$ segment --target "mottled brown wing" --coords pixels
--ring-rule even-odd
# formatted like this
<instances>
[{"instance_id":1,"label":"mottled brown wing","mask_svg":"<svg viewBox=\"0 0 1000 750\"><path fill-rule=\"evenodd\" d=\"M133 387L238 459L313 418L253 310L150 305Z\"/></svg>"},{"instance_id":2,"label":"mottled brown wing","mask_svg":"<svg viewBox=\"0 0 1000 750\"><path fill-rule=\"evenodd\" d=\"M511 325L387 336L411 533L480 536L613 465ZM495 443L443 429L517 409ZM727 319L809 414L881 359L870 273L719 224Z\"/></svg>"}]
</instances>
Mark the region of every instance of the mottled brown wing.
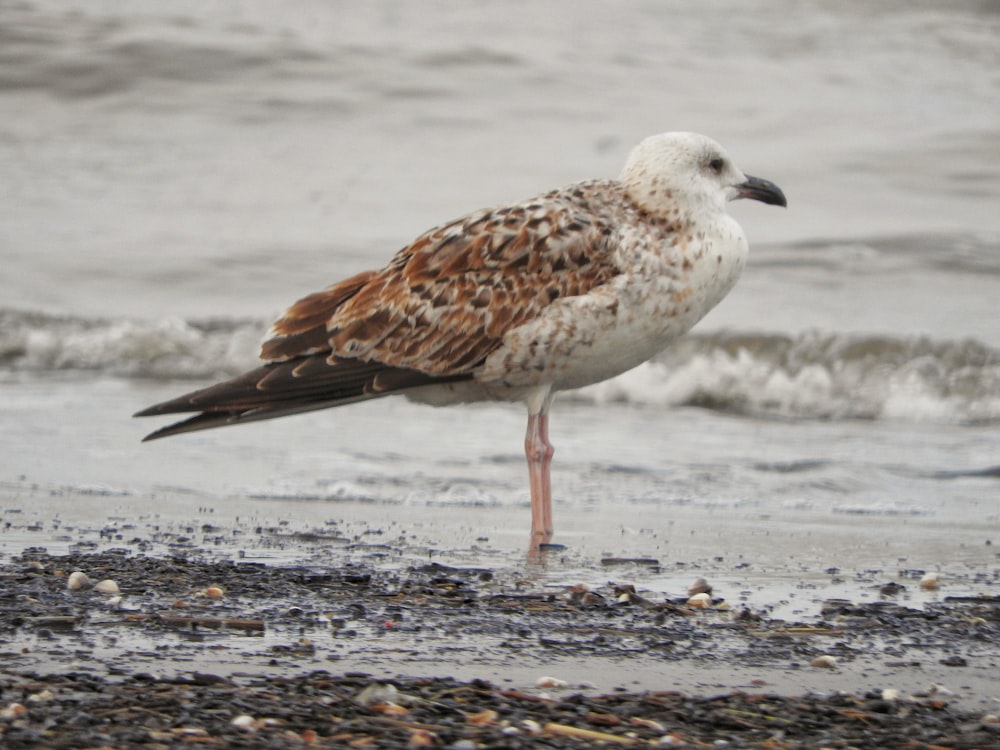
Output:
<instances>
[{"instance_id":1,"label":"mottled brown wing","mask_svg":"<svg viewBox=\"0 0 1000 750\"><path fill-rule=\"evenodd\" d=\"M262 346L260 357L266 361L279 362L298 357L330 351L327 326L335 310L359 291L377 272L365 271L338 283L320 292L311 294L295 303L272 327L272 332L282 334L268 339Z\"/></svg>"},{"instance_id":2,"label":"mottled brown wing","mask_svg":"<svg viewBox=\"0 0 1000 750\"><path fill-rule=\"evenodd\" d=\"M397 390L470 379L489 354L501 345L505 332L542 314L555 300L584 294L620 273L613 261L612 228L591 205L596 196L613 188L609 183L594 182L555 192L525 204L478 213L430 231L399 252L383 270L361 273L295 303L275 325L260 354L269 363L235 378L144 409L136 417L195 411L201 414L153 432L146 439L288 415L382 396Z\"/></svg>"},{"instance_id":3,"label":"mottled brown wing","mask_svg":"<svg viewBox=\"0 0 1000 750\"><path fill-rule=\"evenodd\" d=\"M556 299L584 294L620 273L612 260L611 227L597 219L588 197L608 184L585 183L568 190L552 192L532 202L478 213L429 231L398 253L382 271L361 274L299 301L273 326L272 337L262 345L262 358L276 362L328 350L333 357L376 362L442 377L472 372L501 342L505 332L540 315Z\"/></svg>"}]
</instances>

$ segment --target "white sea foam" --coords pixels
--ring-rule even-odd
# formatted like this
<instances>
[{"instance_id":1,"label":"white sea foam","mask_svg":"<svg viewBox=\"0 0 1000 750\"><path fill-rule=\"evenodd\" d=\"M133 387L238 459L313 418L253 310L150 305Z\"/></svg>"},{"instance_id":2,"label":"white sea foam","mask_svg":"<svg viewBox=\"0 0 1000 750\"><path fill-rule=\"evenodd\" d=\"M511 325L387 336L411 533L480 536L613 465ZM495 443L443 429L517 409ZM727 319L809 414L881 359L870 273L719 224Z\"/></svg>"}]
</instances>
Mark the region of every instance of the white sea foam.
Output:
<instances>
[{"instance_id":1,"label":"white sea foam","mask_svg":"<svg viewBox=\"0 0 1000 750\"><path fill-rule=\"evenodd\" d=\"M578 391L574 397L599 402L615 401L660 406L692 405L745 414L791 418L852 419L884 419L962 423L1000 420L1000 352L973 341L933 341L923 337L901 338L809 332L801 335L715 334L689 336L659 358L613 380Z\"/></svg>"},{"instance_id":2,"label":"white sea foam","mask_svg":"<svg viewBox=\"0 0 1000 750\"><path fill-rule=\"evenodd\" d=\"M939 341L927 338L812 332L794 335L724 332L689 335L658 358L615 379L566 394L562 398L597 403L617 402L660 407L697 406L725 412L777 418L837 419L880 419L922 422L968 423L1000 421L1000 352L973 340ZM159 320L155 321L89 319L7 310L0 312L0 371L88 371L120 377L214 379L235 375L257 365L257 345L267 325L264 321L219 319L204 321Z\"/></svg>"},{"instance_id":3,"label":"white sea foam","mask_svg":"<svg viewBox=\"0 0 1000 750\"><path fill-rule=\"evenodd\" d=\"M51 315L13 310L0 310L0 370L61 371L84 370L123 376L171 378L206 378L238 373L255 365L256 345L266 328L262 323L242 320L221 320L192 323L174 319L154 321L112 320Z\"/></svg>"}]
</instances>

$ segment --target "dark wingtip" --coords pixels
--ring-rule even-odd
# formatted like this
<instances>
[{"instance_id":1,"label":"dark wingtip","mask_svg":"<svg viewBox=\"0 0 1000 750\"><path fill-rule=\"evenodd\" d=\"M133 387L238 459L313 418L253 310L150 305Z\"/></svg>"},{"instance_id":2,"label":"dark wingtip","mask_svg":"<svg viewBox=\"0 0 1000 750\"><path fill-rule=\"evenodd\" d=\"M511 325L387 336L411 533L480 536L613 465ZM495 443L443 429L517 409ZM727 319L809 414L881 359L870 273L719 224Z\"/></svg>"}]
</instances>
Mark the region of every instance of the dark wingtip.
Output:
<instances>
[{"instance_id":1,"label":"dark wingtip","mask_svg":"<svg viewBox=\"0 0 1000 750\"><path fill-rule=\"evenodd\" d=\"M456 382L473 378L469 373L439 377L416 371L390 367L379 363L353 360L337 360L331 364L327 355L320 354L299 358L282 363L272 363L227 381L137 411L133 417L144 417L183 413L201 412L184 420L156 430L143 438L145 442L188 432L269 419L381 397L393 392L435 383Z\"/></svg>"},{"instance_id":2,"label":"dark wingtip","mask_svg":"<svg viewBox=\"0 0 1000 750\"><path fill-rule=\"evenodd\" d=\"M170 427L166 427L148 434L142 438L140 442L144 443L168 437L177 434L188 431L189 430L174 430Z\"/></svg>"},{"instance_id":3,"label":"dark wingtip","mask_svg":"<svg viewBox=\"0 0 1000 750\"><path fill-rule=\"evenodd\" d=\"M140 441L144 443L167 437L182 432L189 431L182 429L177 429L188 422L190 420L186 420L179 423L172 424L158 429L144 436Z\"/></svg>"},{"instance_id":4,"label":"dark wingtip","mask_svg":"<svg viewBox=\"0 0 1000 750\"><path fill-rule=\"evenodd\" d=\"M142 438L142 442L146 442L189 432L219 427L238 422L241 415L233 412L203 412L178 422L165 426L154 431Z\"/></svg>"},{"instance_id":5,"label":"dark wingtip","mask_svg":"<svg viewBox=\"0 0 1000 750\"><path fill-rule=\"evenodd\" d=\"M200 407L194 404L195 399L202 395L210 389L202 389L162 402L152 405L134 413L132 418L139 417L160 416L166 414L200 411Z\"/></svg>"}]
</instances>

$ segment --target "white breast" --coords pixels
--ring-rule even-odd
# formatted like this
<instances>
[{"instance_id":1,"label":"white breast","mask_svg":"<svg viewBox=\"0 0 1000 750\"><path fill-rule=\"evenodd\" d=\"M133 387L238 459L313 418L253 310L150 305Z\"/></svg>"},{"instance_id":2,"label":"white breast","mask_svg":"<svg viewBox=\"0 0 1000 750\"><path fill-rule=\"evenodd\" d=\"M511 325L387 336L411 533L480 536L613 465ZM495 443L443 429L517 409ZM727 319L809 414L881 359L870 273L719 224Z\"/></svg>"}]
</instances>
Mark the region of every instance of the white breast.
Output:
<instances>
[{"instance_id":1,"label":"white breast","mask_svg":"<svg viewBox=\"0 0 1000 750\"><path fill-rule=\"evenodd\" d=\"M616 260L625 272L611 282L581 296L555 301L541 317L506 334L503 347L490 355L476 380L493 391L551 383L553 390L582 387L618 375L655 356L696 323L732 289L744 266L749 248L740 226L726 214L718 214L711 223L688 236L663 236L662 230L644 225L627 227L620 235Z\"/></svg>"}]
</instances>

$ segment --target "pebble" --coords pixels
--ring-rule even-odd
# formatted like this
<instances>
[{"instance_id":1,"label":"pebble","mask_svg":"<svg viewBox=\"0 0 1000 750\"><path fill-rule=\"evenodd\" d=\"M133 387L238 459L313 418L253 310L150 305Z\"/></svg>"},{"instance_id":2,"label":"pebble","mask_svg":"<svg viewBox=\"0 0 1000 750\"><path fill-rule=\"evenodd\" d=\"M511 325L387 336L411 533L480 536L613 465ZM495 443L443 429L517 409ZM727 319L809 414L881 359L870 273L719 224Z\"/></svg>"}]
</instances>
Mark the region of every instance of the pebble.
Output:
<instances>
[{"instance_id":1,"label":"pebble","mask_svg":"<svg viewBox=\"0 0 1000 750\"><path fill-rule=\"evenodd\" d=\"M76 591L88 587L90 583L89 577L81 571L75 571L70 574L67 580L67 589L71 591Z\"/></svg>"},{"instance_id":2,"label":"pebble","mask_svg":"<svg viewBox=\"0 0 1000 750\"><path fill-rule=\"evenodd\" d=\"M215 600L221 600L224 596L224 591L221 587L217 586L211 586L204 589L204 594L209 598Z\"/></svg>"},{"instance_id":3,"label":"pebble","mask_svg":"<svg viewBox=\"0 0 1000 750\"><path fill-rule=\"evenodd\" d=\"M172 733L185 737L205 737L209 735L208 731L202 727L190 726L182 726L171 729Z\"/></svg>"},{"instance_id":4,"label":"pebble","mask_svg":"<svg viewBox=\"0 0 1000 750\"><path fill-rule=\"evenodd\" d=\"M920 588L927 590L934 590L938 588L940 584L940 578L939 574L932 572L923 575L920 581Z\"/></svg>"},{"instance_id":5,"label":"pebble","mask_svg":"<svg viewBox=\"0 0 1000 750\"><path fill-rule=\"evenodd\" d=\"M705 594L710 595L712 592L712 587L705 578L699 577L689 586L688 591L689 596L693 596L697 594Z\"/></svg>"},{"instance_id":6,"label":"pebble","mask_svg":"<svg viewBox=\"0 0 1000 750\"><path fill-rule=\"evenodd\" d=\"M882 690L881 695L882 700L889 702L892 702L898 700L900 693L899 689L891 688L887 688Z\"/></svg>"},{"instance_id":7,"label":"pebble","mask_svg":"<svg viewBox=\"0 0 1000 750\"><path fill-rule=\"evenodd\" d=\"M399 701L399 694L398 690L394 685L390 684L373 683L362 690L355 699L355 702L366 707L374 705L393 703Z\"/></svg>"},{"instance_id":8,"label":"pebble","mask_svg":"<svg viewBox=\"0 0 1000 750\"><path fill-rule=\"evenodd\" d=\"M570 685L567 681L549 676L542 676L536 682L536 687L541 688L552 688L561 689L566 688Z\"/></svg>"},{"instance_id":9,"label":"pebble","mask_svg":"<svg viewBox=\"0 0 1000 750\"><path fill-rule=\"evenodd\" d=\"M27 708L22 704L17 702L13 702L0 711L0 720L9 720L24 716L27 712Z\"/></svg>"},{"instance_id":10,"label":"pebble","mask_svg":"<svg viewBox=\"0 0 1000 750\"><path fill-rule=\"evenodd\" d=\"M435 743L434 737L428 732L422 729L416 729L412 731L408 744L408 747L428 747L434 745Z\"/></svg>"},{"instance_id":11,"label":"pebble","mask_svg":"<svg viewBox=\"0 0 1000 750\"><path fill-rule=\"evenodd\" d=\"M822 655L815 658L810 662L811 667L833 669L837 667L837 661L836 657L829 655Z\"/></svg>"},{"instance_id":12,"label":"pebble","mask_svg":"<svg viewBox=\"0 0 1000 750\"><path fill-rule=\"evenodd\" d=\"M44 702L50 700L54 697L52 691L48 689L43 690L30 695L27 697L28 702L37 703Z\"/></svg>"},{"instance_id":13,"label":"pebble","mask_svg":"<svg viewBox=\"0 0 1000 750\"><path fill-rule=\"evenodd\" d=\"M659 739L658 744L665 746L681 746L689 744L684 738L672 733L664 736Z\"/></svg>"},{"instance_id":14,"label":"pebble","mask_svg":"<svg viewBox=\"0 0 1000 750\"><path fill-rule=\"evenodd\" d=\"M880 595L886 597L899 595L901 593L906 591L906 587L895 582L890 582L880 587L879 591Z\"/></svg>"},{"instance_id":15,"label":"pebble","mask_svg":"<svg viewBox=\"0 0 1000 750\"><path fill-rule=\"evenodd\" d=\"M475 725L485 725L495 722L499 715L497 711L490 709L486 709L468 716L467 719L468 723Z\"/></svg>"},{"instance_id":16,"label":"pebble","mask_svg":"<svg viewBox=\"0 0 1000 750\"><path fill-rule=\"evenodd\" d=\"M315 730L311 729L307 729L300 732L299 739L303 742L308 745L314 744L318 740L319 736Z\"/></svg>"},{"instance_id":17,"label":"pebble","mask_svg":"<svg viewBox=\"0 0 1000 750\"><path fill-rule=\"evenodd\" d=\"M120 593L120 589L117 583L111 579L104 579L94 585L94 590L100 593L113 595Z\"/></svg>"},{"instance_id":18,"label":"pebble","mask_svg":"<svg viewBox=\"0 0 1000 750\"><path fill-rule=\"evenodd\" d=\"M661 732L667 731L666 729L660 722L653 720L640 717L631 717L629 723L635 726L639 726Z\"/></svg>"},{"instance_id":19,"label":"pebble","mask_svg":"<svg viewBox=\"0 0 1000 750\"><path fill-rule=\"evenodd\" d=\"M256 728L256 721L252 716L245 714L233 718L230 724L235 727L249 731L254 731Z\"/></svg>"}]
</instances>

